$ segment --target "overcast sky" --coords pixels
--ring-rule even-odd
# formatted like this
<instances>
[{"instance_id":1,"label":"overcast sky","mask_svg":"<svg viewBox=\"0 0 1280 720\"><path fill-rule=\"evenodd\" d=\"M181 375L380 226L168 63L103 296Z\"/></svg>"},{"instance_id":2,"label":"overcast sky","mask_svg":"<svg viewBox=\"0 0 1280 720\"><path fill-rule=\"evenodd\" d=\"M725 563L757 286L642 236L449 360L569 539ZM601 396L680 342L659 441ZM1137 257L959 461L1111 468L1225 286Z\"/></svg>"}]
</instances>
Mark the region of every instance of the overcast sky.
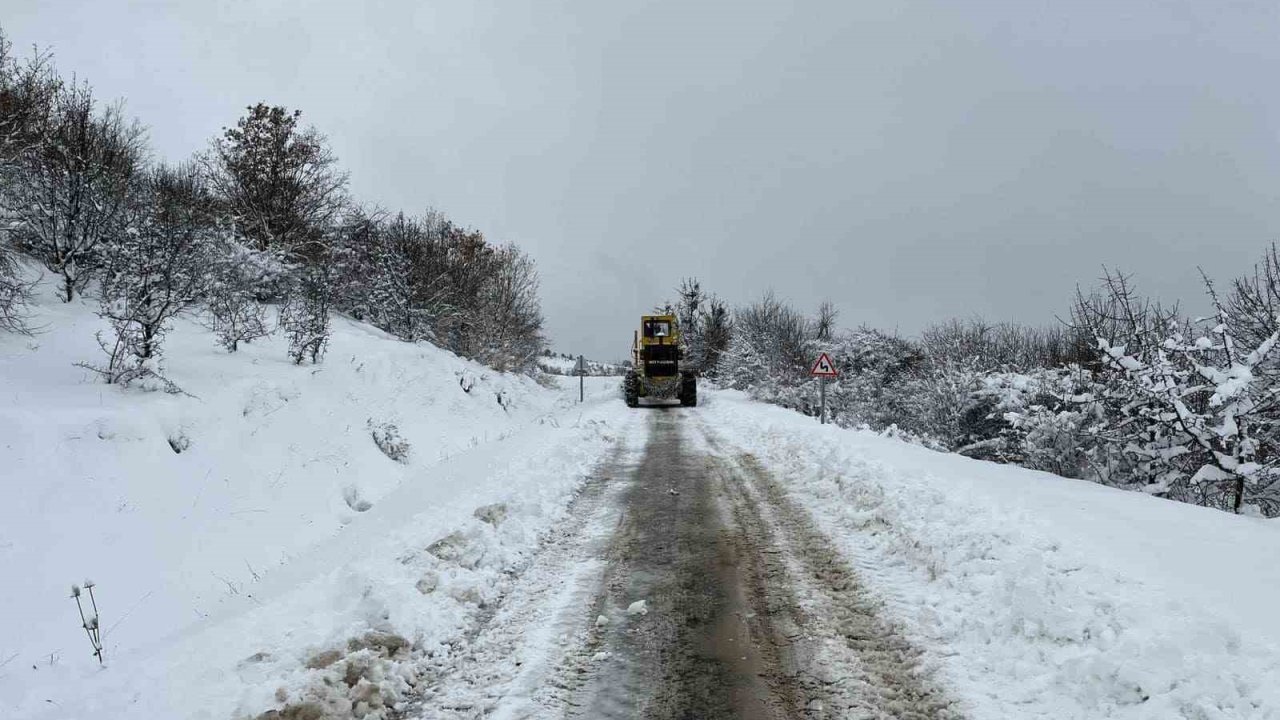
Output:
<instances>
[{"instance_id":1,"label":"overcast sky","mask_svg":"<svg viewBox=\"0 0 1280 720\"><path fill-rule=\"evenodd\" d=\"M105 97L120 97L147 124L158 155L175 160L194 152L257 100L296 108L330 138L360 200L410 212L434 206L495 240L517 242L539 263L550 338L556 349L603 358L624 357L637 317L689 275L735 304L771 288L807 309L830 297L846 325L868 324L912 334L930 322L961 314L1044 323L1064 311L1076 283L1091 283L1103 264L1135 272L1141 288L1166 299L1195 298L1198 264L1222 280L1249 268L1280 228L1280 6L1273 1L1183 0L892 2L556 2L343 2L321 11L314 2L157 2L6 0L0 22L15 44L51 46L61 71L87 78Z\"/></svg>"}]
</instances>

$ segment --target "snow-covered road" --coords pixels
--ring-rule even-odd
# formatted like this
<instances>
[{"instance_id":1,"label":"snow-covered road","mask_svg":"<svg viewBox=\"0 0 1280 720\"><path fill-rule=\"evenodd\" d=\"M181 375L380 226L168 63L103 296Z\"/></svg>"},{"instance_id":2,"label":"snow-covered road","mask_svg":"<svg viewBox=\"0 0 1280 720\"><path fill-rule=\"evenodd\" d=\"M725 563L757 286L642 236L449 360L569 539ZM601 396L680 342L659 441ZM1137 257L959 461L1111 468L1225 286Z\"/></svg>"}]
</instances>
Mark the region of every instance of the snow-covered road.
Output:
<instances>
[{"instance_id":1,"label":"snow-covered road","mask_svg":"<svg viewBox=\"0 0 1280 720\"><path fill-rule=\"evenodd\" d=\"M420 699L401 716L433 719L493 717L656 718L942 718L958 716L919 663L920 655L868 597L858 576L770 475L751 456L715 436L695 410L656 408L641 412L649 441L610 458L576 502L571 520L473 637L470 651L432 681Z\"/></svg>"}]
</instances>

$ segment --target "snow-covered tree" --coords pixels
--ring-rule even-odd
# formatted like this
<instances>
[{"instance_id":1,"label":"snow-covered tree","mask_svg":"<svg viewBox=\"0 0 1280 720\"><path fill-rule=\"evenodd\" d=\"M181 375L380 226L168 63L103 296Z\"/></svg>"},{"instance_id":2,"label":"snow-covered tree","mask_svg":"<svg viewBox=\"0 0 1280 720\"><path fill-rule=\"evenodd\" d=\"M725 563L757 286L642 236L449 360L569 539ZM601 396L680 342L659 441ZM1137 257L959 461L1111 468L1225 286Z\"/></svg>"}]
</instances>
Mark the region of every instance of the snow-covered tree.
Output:
<instances>
[{"instance_id":1,"label":"snow-covered tree","mask_svg":"<svg viewBox=\"0 0 1280 720\"><path fill-rule=\"evenodd\" d=\"M678 287L676 300L673 307L677 320L684 349L684 363L687 368L696 371L702 371L705 366L705 352L703 332L703 307L708 299L698 280L694 278L685 278Z\"/></svg>"},{"instance_id":2,"label":"snow-covered tree","mask_svg":"<svg viewBox=\"0 0 1280 720\"><path fill-rule=\"evenodd\" d=\"M700 323L702 328L700 368L704 372L715 377L723 355L729 347L733 336L733 321L728 306L719 298L712 296L707 300L707 306Z\"/></svg>"},{"instance_id":3,"label":"snow-covered tree","mask_svg":"<svg viewBox=\"0 0 1280 720\"><path fill-rule=\"evenodd\" d=\"M339 306L357 319L366 321L405 340L414 340L431 336L413 302L413 262L419 244L426 239L417 221L400 214L388 221L375 212L357 211L344 223L340 275Z\"/></svg>"},{"instance_id":4,"label":"snow-covered tree","mask_svg":"<svg viewBox=\"0 0 1280 720\"><path fill-rule=\"evenodd\" d=\"M812 325L804 315L769 291L757 301L735 311L732 339L717 363L716 377L731 388L746 390L756 397L810 412L812 403L806 394L798 389L807 377L808 358L813 348Z\"/></svg>"},{"instance_id":5,"label":"snow-covered tree","mask_svg":"<svg viewBox=\"0 0 1280 720\"><path fill-rule=\"evenodd\" d=\"M107 366L97 369L109 383L128 384L136 380L154 377L164 379L159 367L163 338L173 318L201 301L206 284L216 229L210 196L197 168L192 163L173 167L159 166L146 172L137 183L120 231L101 244L101 314L110 324L115 337L98 339L108 357Z\"/></svg>"},{"instance_id":6,"label":"snow-covered tree","mask_svg":"<svg viewBox=\"0 0 1280 720\"><path fill-rule=\"evenodd\" d=\"M1101 336L1097 344L1107 365L1115 374L1106 394L1120 406L1109 429L1125 441L1123 452L1135 459L1149 483L1145 490L1158 494L1168 494L1239 512L1248 504L1273 513L1280 508L1280 469L1274 416L1279 388L1254 371L1272 354L1280 332L1274 332L1251 348L1239 348L1230 330L1230 317L1209 286L1217 311L1214 317L1188 325L1171 324L1162 343L1145 345L1138 353Z\"/></svg>"},{"instance_id":7,"label":"snow-covered tree","mask_svg":"<svg viewBox=\"0 0 1280 720\"><path fill-rule=\"evenodd\" d=\"M338 222L347 202L347 175L336 168L336 160L325 139L315 128L298 128L300 112L260 103L250 107L234 128L226 128L205 157L204 161L214 189L236 226L237 232L256 251L276 251L294 260L320 258L325 252L323 245L330 239L329 231Z\"/></svg>"},{"instance_id":8,"label":"snow-covered tree","mask_svg":"<svg viewBox=\"0 0 1280 720\"><path fill-rule=\"evenodd\" d=\"M69 302L88 283L97 267L101 242L120 232L129 203L129 195L144 155L144 131L137 123L126 120L119 105L99 110L90 88L82 83L60 87L55 96L51 117L39 143L22 151L9 172L0 201L12 222L14 239L19 247L37 258L62 279L64 300Z\"/></svg>"},{"instance_id":9,"label":"snow-covered tree","mask_svg":"<svg viewBox=\"0 0 1280 720\"><path fill-rule=\"evenodd\" d=\"M37 52L21 62L13 55L11 44L0 29L0 193L6 181L16 179L5 174L20 167L20 159L28 152L38 147L49 128L57 95L63 86L54 69L48 53ZM0 223L0 232L7 227L7 223Z\"/></svg>"},{"instance_id":10,"label":"snow-covered tree","mask_svg":"<svg viewBox=\"0 0 1280 720\"><path fill-rule=\"evenodd\" d=\"M29 302L34 282L23 278L16 254L8 245L7 241L0 235L0 331L29 334L32 330L27 318L26 308Z\"/></svg>"}]
</instances>

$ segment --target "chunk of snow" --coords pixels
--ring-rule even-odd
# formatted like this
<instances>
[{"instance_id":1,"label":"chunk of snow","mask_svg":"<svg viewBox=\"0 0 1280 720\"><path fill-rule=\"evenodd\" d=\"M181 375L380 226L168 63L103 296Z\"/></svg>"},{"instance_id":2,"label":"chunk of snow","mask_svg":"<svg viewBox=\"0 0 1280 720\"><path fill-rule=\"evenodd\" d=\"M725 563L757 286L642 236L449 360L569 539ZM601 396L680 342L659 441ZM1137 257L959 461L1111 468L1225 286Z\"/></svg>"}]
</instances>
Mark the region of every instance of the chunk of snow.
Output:
<instances>
[{"instance_id":1,"label":"chunk of snow","mask_svg":"<svg viewBox=\"0 0 1280 720\"><path fill-rule=\"evenodd\" d=\"M634 602L629 605L627 609L628 616L645 615L648 613L646 601L642 599Z\"/></svg>"}]
</instances>

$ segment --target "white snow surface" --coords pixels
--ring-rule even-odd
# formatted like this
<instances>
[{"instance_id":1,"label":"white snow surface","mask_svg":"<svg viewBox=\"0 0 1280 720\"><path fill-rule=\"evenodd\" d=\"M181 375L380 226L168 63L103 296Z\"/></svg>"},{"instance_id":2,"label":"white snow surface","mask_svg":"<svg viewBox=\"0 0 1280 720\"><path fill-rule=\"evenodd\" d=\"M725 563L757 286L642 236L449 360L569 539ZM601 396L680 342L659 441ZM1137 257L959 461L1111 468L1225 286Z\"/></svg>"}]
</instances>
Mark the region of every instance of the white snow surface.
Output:
<instances>
[{"instance_id":1,"label":"white snow surface","mask_svg":"<svg viewBox=\"0 0 1280 720\"><path fill-rule=\"evenodd\" d=\"M586 405L577 405L577 387L545 388L522 376L498 373L427 344L407 344L360 323L336 317L330 349L322 365L292 366L278 337L227 354L196 322L180 319L165 345L167 375L190 396L108 387L73 362L101 360L93 332L103 328L91 300L62 304L42 295L34 322L45 330L34 338L0 334L0 619L0 718L246 718L309 695L323 671L303 667L326 650L350 651L349 641L377 632L405 638L426 653L449 647L526 561L613 439L614 383L596 383ZM99 668L70 595L71 584L95 577L107 667ZM411 670L363 649L374 691L393 697ZM410 447L399 463L380 451L371 434L390 425ZM356 661L347 658L329 670L339 672Z\"/></svg>"},{"instance_id":2,"label":"white snow surface","mask_svg":"<svg viewBox=\"0 0 1280 720\"><path fill-rule=\"evenodd\" d=\"M760 405L735 392L718 392L698 411L714 432L766 465L852 562L892 619L921 647L945 686L972 718L1135 718L1246 719L1280 718L1280 521L1238 516L1028 470L944 454L863 431L836 428L779 408Z\"/></svg>"}]
</instances>

